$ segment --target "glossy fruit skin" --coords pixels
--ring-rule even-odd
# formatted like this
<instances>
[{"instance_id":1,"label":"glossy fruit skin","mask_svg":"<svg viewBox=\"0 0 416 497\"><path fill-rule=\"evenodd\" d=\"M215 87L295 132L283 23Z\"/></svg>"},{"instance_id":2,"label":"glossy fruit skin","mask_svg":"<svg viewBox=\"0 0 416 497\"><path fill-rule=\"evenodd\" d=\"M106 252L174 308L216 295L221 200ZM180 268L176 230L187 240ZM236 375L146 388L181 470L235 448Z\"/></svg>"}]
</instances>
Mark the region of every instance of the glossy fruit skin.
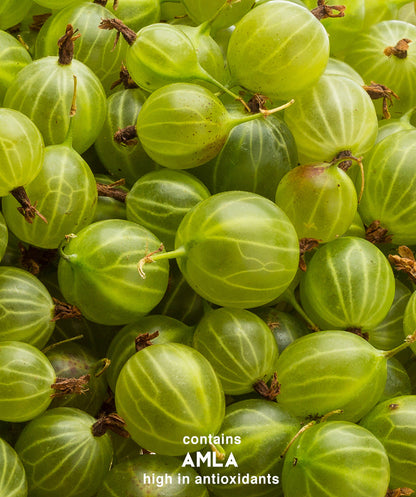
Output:
<instances>
[{"instance_id":1,"label":"glossy fruit skin","mask_svg":"<svg viewBox=\"0 0 416 497\"><path fill-rule=\"evenodd\" d=\"M360 425L372 432L380 441L383 445L388 455L391 469L390 488L407 487L413 488L416 484L415 472L416 458L416 432L414 423L414 419L416 407L416 395L405 395L389 399L379 404L361 420Z\"/></svg>"},{"instance_id":2,"label":"glossy fruit skin","mask_svg":"<svg viewBox=\"0 0 416 497\"><path fill-rule=\"evenodd\" d=\"M221 149L226 140L230 125L230 119L228 113L220 100L208 90L200 86L189 83L175 83L164 86L153 92L143 105L138 117L136 125L138 136L146 153L157 163L163 166L174 169L186 169L204 164L214 157Z\"/></svg>"},{"instance_id":3,"label":"glossy fruit skin","mask_svg":"<svg viewBox=\"0 0 416 497\"><path fill-rule=\"evenodd\" d=\"M289 2L277 1L270 1L253 9L241 19L231 36L228 47L227 58L233 81L254 93L259 93L275 100L286 100L294 97L305 89L313 86L318 80L324 70L329 58L329 43L327 33L319 21L305 8Z\"/></svg>"},{"instance_id":4,"label":"glossy fruit skin","mask_svg":"<svg viewBox=\"0 0 416 497\"><path fill-rule=\"evenodd\" d=\"M12 190L20 186L24 186L35 178L40 171L44 155L44 143L41 134L35 124L23 114L18 111L1 107L0 112L0 148L1 178L0 196L5 196Z\"/></svg>"},{"instance_id":5,"label":"glossy fruit skin","mask_svg":"<svg viewBox=\"0 0 416 497\"><path fill-rule=\"evenodd\" d=\"M107 4L106 8L112 12L114 17L120 19L128 26L136 32L145 26L158 22L161 18L161 5L159 0L124 0L120 2L115 10L111 3Z\"/></svg>"},{"instance_id":6,"label":"glossy fruit skin","mask_svg":"<svg viewBox=\"0 0 416 497\"><path fill-rule=\"evenodd\" d=\"M365 161L365 172L366 184L361 202L359 207L359 211L364 223L368 225L375 220L380 221L381 226L387 229L392 238L393 244L408 245L416 244L416 222L415 218L416 208L416 180L413 173L413 166L416 155L416 147L415 142L416 130L404 130L386 137L372 148Z\"/></svg>"},{"instance_id":7,"label":"glossy fruit skin","mask_svg":"<svg viewBox=\"0 0 416 497\"><path fill-rule=\"evenodd\" d=\"M258 476L265 475L281 476L283 464L283 459L280 457L287 445L300 429L300 422L277 404L263 399L248 399L236 402L226 408L226 414L220 432L226 436L241 437L241 444L231 443L221 445L227 454L232 452L238 464L238 468L231 466L227 468L210 468L205 466L201 467L201 475L211 475L217 472L221 475L231 476L239 473L243 476L247 473ZM281 496L281 483L277 484L227 484L209 485L209 490L221 497L244 497Z\"/></svg>"},{"instance_id":8,"label":"glossy fruit skin","mask_svg":"<svg viewBox=\"0 0 416 497\"><path fill-rule=\"evenodd\" d=\"M198 475L195 470L189 467L182 467L181 459L173 457L153 454L155 455L144 455L136 457L132 457L114 466L103 482L102 486L96 497L123 497L127 496L136 497L146 497L150 495L153 497L208 497L208 492L205 486L200 484L195 483L195 479ZM168 483L161 485L144 483L144 474L149 475L154 475L155 479L162 478L167 482L167 476L172 476L172 483ZM184 477L189 477L190 483L178 483L178 472Z\"/></svg>"},{"instance_id":9,"label":"glossy fruit skin","mask_svg":"<svg viewBox=\"0 0 416 497\"><path fill-rule=\"evenodd\" d=\"M416 329L416 292L413 292L410 297L406 305L403 316L403 331L405 337L414 333ZM416 346L414 343L410 345L413 353L416 353Z\"/></svg>"},{"instance_id":10,"label":"glossy fruit skin","mask_svg":"<svg viewBox=\"0 0 416 497\"><path fill-rule=\"evenodd\" d=\"M35 179L27 185L26 191L30 199L37 200L37 208L47 220L47 224L37 216L30 225L23 217L17 210L18 204L12 195L8 195L3 202L3 211L9 227L19 239L34 246L49 249L56 249L64 239L65 235L78 232L92 221L95 212L97 201L97 193L96 182L89 166L75 150L68 144L54 145L45 148L44 160L41 170Z\"/></svg>"},{"instance_id":11,"label":"glossy fruit skin","mask_svg":"<svg viewBox=\"0 0 416 497\"><path fill-rule=\"evenodd\" d=\"M111 219L91 224L79 232L64 248L58 267L58 280L61 291L67 301L78 307L86 318L94 322L107 325L123 325L138 319L146 314L159 303L166 289L168 281L168 262L163 260L161 264L149 265L146 271L146 280L141 277L137 268L139 261L148 254L159 249L161 243L154 235L144 228L130 221ZM117 289L115 294L115 284Z\"/></svg>"},{"instance_id":12,"label":"glossy fruit skin","mask_svg":"<svg viewBox=\"0 0 416 497\"><path fill-rule=\"evenodd\" d=\"M220 381L209 362L196 350L183 344L166 343L147 347L131 357L121 371L117 382L115 396L117 411L126 422L126 428L134 441L148 450L164 455L185 455L189 450L189 446L182 441L185 436L205 436L217 434L223 420L225 409L225 400ZM198 450L206 444L191 445L193 450Z\"/></svg>"},{"instance_id":13,"label":"glossy fruit skin","mask_svg":"<svg viewBox=\"0 0 416 497\"><path fill-rule=\"evenodd\" d=\"M323 495L328 495L340 497L366 497L370 495L377 497L385 497L389 484L389 463L386 452L380 442L367 430L352 423L333 421L329 421L315 425L305 431L293 444L289 449L285 457L282 477L283 489L285 497L319 497Z\"/></svg>"},{"instance_id":14,"label":"glossy fruit skin","mask_svg":"<svg viewBox=\"0 0 416 497\"><path fill-rule=\"evenodd\" d=\"M195 330L193 338L193 347L205 356L210 362L221 381L225 393L231 395L239 395L253 391L253 386L260 380L267 382L274 373L278 355L278 349L277 344L269 328L258 316L244 309L220 308L205 313Z\"/></svg>"},{"instance_id":15,"label":"glossy fruit skin","mask_svg":"<svg viewBox=\"0 0 416 497\"><path fill-rule=\"evenodd\" d=\"M110 437L107 433L100 437L93 436L91 428L96 420L88 414L76 408L59 407L48 411L35 419L24 428L16 444L16 450L24 465L28 481L29 495L35 497L58 497L64 495L71 497L92 497L98 490L104 477L109 471L113 455Z\"/></svg>"},{"instance_id":16,"label":"glossy fruit skin","mask_svg":"<svg viewBox=\"0 0 416 497\"><path fill-rule=\"evenodd\" d=\"M69 113L73 96L74 84L73 75L77 75L77 112L73 118L73 147L79 153L83 153L93 144L103 124L105 115L105 94L102 85L97 77L87 66L75 59L68 65L58 64L58 57L51 56L36 60L22 69L7 90L3 106L18 110L30 118L36 124L43 136L46 145L58 144L63 142L67 134L70 117Z\"/></svg>"},{"instance_id":17,"label":"glossy fruit skin","mask_svg":"<svg viewBox=\"0 0 416 497\"><path fill-rule=\"evenodd\" d=\"M383 392L387 374L387 364L384 355L359 336L349 332L332 330L312 333L298 339L286 348L279 358L277 365L277 375L280 383L279 404L290 413L301 418L318 415L322 416L336 409L343 409L342 413L334 415L335 419L356 422L377 403Z\"/></svg>"},{"instance_id":18,"label":"glossy fruit skin","mask_svg":"<svg viewBox=\"0 0 416 497\"><path fill-rule=\"evenodd\" d=\"M27 482L23 466L14 449L4 440L0 438L0 495L14 497L27 497Z\"/></svg>"},{"instance_id":19,"label":"glossy fruit skin","mask_svg":"<svg viewBox=\"0 0 416 497\"><path fill-rule=\"evenodd\" d=\"M136 353L135 339L141 334L147 333L151 334L158 331L160 335L150 341L154 344L168 343L170 342L181 343L191 346L193 333L193 328L190 327L177 320L167 316L157 315L148 315L139 320L124 327L118 332L111 342L106 355L111 361L110 365L106 372L107 381L113 392L115 391L116 383L121 370L128 359Z\"/></svg>"},{"instance_id":20,"label":"glossy fruit skin","mask_svg":"<svg viewBox=\"0 0 416 497\"><path fill-rule=\"evenodd\" d=\"M18 2L14 0L3 0L0 7L0 30L6 30L14 26L20 22L25 16L30 9L32 5L32 0L22 0Z\"/></svg>"},{"instance_id":21,"label":"glossy fruit skin","mask_svg":"<svg viewBox=\"0 0 416 497\"><path fill-rule=\"evenodd\" d=\"M36 59L48 56L54 56L58 55L57 41L65 31L67 24L71 24L74 28L79 30L82 36L74 44L74 57L89 67L100 80L106 93L110 93L110 87L118 78L121 64L125 56L126 47L122 42L114 46L116 34L99 29L100 20L115 17L108 9L100 5L84 1L74 5L70 5L55 13L42 27L37 37L35 48L35 55Z\"/></svg>"},{"instance_id":22,"label":"glossy fruit skin","mask_svg":"<svg viewBox=\"0 0 416 497\"><path fill-rule=\"evenodd\" d=\"M412 393L411 381L409 376L404 367L396 357L388 358L387 365L387 379L383 394L379 400L380 403L398 396L409 395Z\"/></svg>"},{"instance_id":23,"label":"glossy fruit skin","mask_svg":"<svg viewBox=\"0 0 416 497\"><path fill-rule=\"evenodd\" d=\"M18 72L33 60L27 50L13 36L6 32L0 30L0 51L1 49L0 62L1 67L0 74L0 105L2 105L4 96L8 87Z\"/></svg>"},{"instance_id":24,"label":"glossy fruit skin","mask_svg":"<svg viewBox=\"0 0 416 497\"><path fill-rule=\"evenodd\" d=\"M217 156L206 164L191 171L204 182L213 194L231 190L241 190L256 193L274 201L277 186L284 175L297 165L297 151L293 136L284 121L276 116L271 115L264 119L260 119L241 124L233 128L229 134L226 142Z\"/></svg>"},{"instance_id":25,"label":"glossy fruit skin","mask_svg":"<svg viewBox=\"0 0 416 497\"><path fill-rule=\"evenodd\" d=\"M342 236L352 223L357 209L357 196L354 184L347 174L335 164L323 163L317 163L297 167L288 172L282 179L278 185L276 193L276 203L286 213L296 229L299 239L306 238L312 238L317 239L324 243Z\"/></svg>"},{"instance_id":26,"label":"glossy fruit skin","mask_svg":"<svg viewBox=\"0 0 416 497\"><path fill-rule=\"evenodd\" d=\"M0 392L0 417L1 421L20 422L31 420L46 410L50 403L52 391L51 386L55 381L55 373L52 366L44 354L32 345L14 341L1 342L0 351L0 373L1 377Z\"/></svg>"},{"instance_id":27,"label":"glossy fruit skin","mask_svg":"<svg viewBox=\"0 0 416 497\"><path fill-rule=\"evenodd\" d=\"M113 198L99 195L97 201L97 206L92 223L93 222L109 219L126 219L126 208L125 203ZM103 174L96 174L94 175L96 183L107 185L110 185L114 183L114 179L107 175ZM118 185L117 190L125 191L126 195L129 191L124 185Z\"/></svg>"},{"instance_id":28,"label":"glossy fruit skin","mask_svg":"<svg viewBox=\"0 0 416 497\"><path fill-rule=\"evenodd\" d=\"M324 74L313 88L296 97L295 103L285 110L285 120L293 134L298 148L299 159L301 164L325 161L331 161L341 152L347 150L351 151L353 156L359 157L370 150L376 139L378 128L377 116L371 98L357 82L342 76L328 75Z\"/></svg>"},{"instance_id":29,"label":"glossy fruit skin","mask_svg":"<svg viewBox=\"0 0 416 497\"><path fill-rule=\"evenodd\" d=\"M8 231L3 214L1 212L0 214L0 263L5 253L7 248L8 242Z\"/></svg>"},{"instance_id":30,"label":"glossy fruit skin","mask_svg":"<svg viewBox=\"0 0 416 497\"><path fill-rule=\"evenodd\" d=\"M256 307L268 303L281 294L289 285L297 271L299 254L298 241L294 228L283 211L269 200L255 194L234 191L216 194L198 204L183 219L178 229L175 241L175 248L184 247L185 255L177 260L180 269L190 286L205 299L221 306L244 308Z\"/></svg>"},{"instance_id":31,"label":"glossy fruit skin","mask_svg":"<svg viewBox=\"0 0 416 497\"><path fill-rule=\"evenodd\" d=\"M147 96L141 89L128 89L116 92L107 99L107 109L104 124L94 144L94 147L100 160L111 175L116 179L124 178L127 186L131 187L141 176L151 171L155 168L155 164L145 152L140 142L125 146L114 141L114 135L118 129L122 129L137 121L138 115Z\"/></svg>"},{"instance_id":32,"label":"glossy fruit skin","mask_svg":"<svg viewBox=\"0 0 416 497\"><path fill-rule=\"evenodd\" d=\"M54 316L54 303L51 296L46 288L37 278L27 271L16 267L0 266L0 342L14 340L25 342L39 348L43 347L49 339L55 327Z\"/></svg>"},{"instance_id":33,"label":"glossy fruit skin","mask_svg":"<svg viewBox=\"0 0 416 497\"><path fill-rule=\"evenodd\" d=\"M160 239L166 250L174 249L176 231L185 214L194 206L201 201L209 197L210 193L203 183L193 176L183 171L162 169L157 171L150 172L138 179L131 189L126 199L126 209L127 219L148 229Z\"/></svg>"},{"instance_id":34,"label":"glossy fruit skin","mask_svg":"<svg viewBox=\"0 0 416 497\"><path fill-rule=\"evenodd\" d=\"M300 291L301 303L308 316L322 329L346 329L350 328L371 329L378 325L385 317L393 301L395 288L393 272L389 263L380 250L374 245L364 239L353 237L341 237L320 247L309 262L307 270L300 283Z\"/></svg>"}]
</instances>

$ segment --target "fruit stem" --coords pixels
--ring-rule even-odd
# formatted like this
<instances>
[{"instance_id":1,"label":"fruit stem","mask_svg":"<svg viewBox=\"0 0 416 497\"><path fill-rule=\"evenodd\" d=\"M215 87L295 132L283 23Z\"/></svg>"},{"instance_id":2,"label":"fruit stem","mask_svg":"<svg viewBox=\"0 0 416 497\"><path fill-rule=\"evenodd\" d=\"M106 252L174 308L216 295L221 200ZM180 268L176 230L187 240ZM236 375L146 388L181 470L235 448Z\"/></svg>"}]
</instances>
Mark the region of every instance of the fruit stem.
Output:
<instances>
[{"instance_id":1,"label":"fruit stem","mask_svg":"<svg viewBox=\"0 0 416 497\"><path fill-rule=\"evenodd\" d=\"M316 420L313 420L307 424L302 427L289 442L288 444L282 453L281 452L280 458L283 459L291 446L301 434L311 427L316 424Z\"/></svg>"},{"instance_id":2,"label":"fruit stem","mask_svg":"<svg viewBox=\"0 0 416 497\"><path fill-rule=\"evenodd\" d=\"M164 247L162 243L158 249L148 254L140 260L137 266L138 272L143 279L147 278L143 269L145 264L155 262L159 260L166 259L170 259L182 257L186 255L186 249L182 246L175 250L168 252L163 252Z\"/></svg>"},{"instance_id":3,"label":"fruit stem","mask_svg":"<svg viewBox=\"0 0 416 497\"><path fill-rule=\"evenodd\" d=\"M69 115L69 124L66 136L62 145L72 148L73 139L73 135L72 131L73 127L73 116L75 116L76 112L76 107L77 85L77 79L76 75L73 75L74 85L73 97L72 100Z\"/></svg>"},{"instance_id":4,"label":"fruit stem","mask_svg":"<svg viewBox=\"0 0 416 497\"><path fill-rule=\"evenodd\" d=\"M124 185L125 181L123 179L115 182L111 184L107 185L100 183L96 183L98 195L101 196L115 199L116 200L125 203L127 196L129 192L114 188L118 186Z\"/></svg>"},{"instance_id":5,"label":"fruit stem","mask_svg":"<svg viewBox=\"0 0 416 497\"><path fill-rule=\"evenodd\" d=\"M238 125L257 119L262 116L267 117L273 114L285 109L293 104L296 101L293 99L288 102L278 107L269 110L265 109L260 109L259 113L251 113L241 117L234 117L230 120L231 122L231 128ZM245 107L248 107L246 103L244 102ZM239 100L243 100L240 97Z\"/></svg>"},{"instance_id":6,"label":"fruit stem","mask_svg":"<svg viewBox=\"0 0 416 497\"><path fill-rule=\"evenodd\" d=\"M33 224L33 219L37 216L41 218L44 223L48 224L48 222L44 216L36 209L37 201L32 205L26 191L23 186L21 186L9 191L20 204L22 206L17 208L19 212L23 215L25 219L29 224Z\"/></svg>"},{"instance_id":7,"label":"fruit stem","mask_svg":"<svg viewBox=\"0 0 416 497\"><path fill-rule=\"evenodd\" d=\"M211 442L210 446L212 450L216 455L216 459L220 461L226 460L225 459L226 453L224 449L221 445L217 444L216 445L212 443Z\"/></svg>"},{"instance_id":8,"label":"fruit stem","mask_svg":"<svg viewBox=\"0 0 416 497\"><path fill-rule=\"evenodd\" d=\"M113 49L117 44L119 39L120 33L127 43L131 46L136 41L137 35L132 29L127 26L119 19L114 18L112 19L102 19L98 27L101 29L111 30L116 29L118 33L115 40Z\"/></svg>"},{"instance_id":9,"label":"fruit stem","mask_svg":"<svg viewBox=\"0 0 416 497\"><path fill-rule=\"evenodd\" d=\"M388 359L394 356L398 353L407 348L416 341L416 329L412 334L407 336L402 344L388 351L386 351L382 352L382 355L387 359Z\"/></svg>"},{"instance_id":10,"label":"fruit stem","mask_svg":"<svg viewBox=\"0 0 416 497\"><path fill-rule=\"evenodd\" d=\"M84 338L84 335L81 334L74 337L69 338L64 340L58 341L60 342L53 343L41 350L45 354L51 350L61 345L62 344L68 343Z\"/></svg>"},{"instance_id":11,"label":"fruit stem","mask_svg":"<svg viewBox=\"0 0 416 497\"><path fill-rule=\"evenodd\" d=\"M233 4L240 2L240 0L225 0L225 1L221 7L217 9L217 10L213 16L209 19L205 21L198 26L198 34L201 35L210 34L211 29L214 22L227 8L231 8Z\"/></svg>"},{"instance_id":12,"label":"fruit stem","mask_svg":"<svg viewBox=\"0 0 416 497\"><path fill-rule=\"evenodd\" d=\"M107 358L101 358L94 366L94 371L95 369L94 377L98 378L99 377L107 370L111 363L111 360Z\"/></svg>"},{"instance_id":13,"label":"fruit stem","mask_svg":"<svg viewBox=\"0 0 416 497\"><path fill-rule=\"evenodd\" d=\"M290 304L295 310L308 324L313 331L319 331L319 327L309 318L303 309L297 301L297 300L294 294L294 292L295 291L287 289L283 294L281 298L281 300L282 300Z\"/></svg>"},{"instance_id":14,"label":"fruit stem","mask_svg":"<svg viewBox=\"0 0 416 497\"><path fill-rule=\"evenodd\" d=\"M327 421L329 417L330 417L336 414L342 414L344 411L341 409L337 409L332 411L331 411L326 414L320 418L319 422L322 423Z\"/></svg>"}]
</instances>

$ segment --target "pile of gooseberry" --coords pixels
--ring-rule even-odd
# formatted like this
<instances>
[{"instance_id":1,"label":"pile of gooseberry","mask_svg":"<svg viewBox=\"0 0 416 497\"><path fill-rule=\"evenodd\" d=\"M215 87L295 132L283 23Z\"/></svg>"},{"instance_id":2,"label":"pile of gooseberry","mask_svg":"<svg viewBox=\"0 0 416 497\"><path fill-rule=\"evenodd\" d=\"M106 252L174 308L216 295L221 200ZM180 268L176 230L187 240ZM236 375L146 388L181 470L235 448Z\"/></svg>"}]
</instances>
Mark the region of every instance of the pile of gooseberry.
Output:
<instances>
[{"instance_id":1,"label":"pile of gooseberry","mask_svg":"<svg viewBox=\"0 0 416 497\"><path fill-rule=\"evenodd\" d=\"M339 4L323 0L2 0L0 7L0 423L0 497L402 497L416 492L416 86L416 3L408 0L345 0Z\"/></svg>"}]
</instances>

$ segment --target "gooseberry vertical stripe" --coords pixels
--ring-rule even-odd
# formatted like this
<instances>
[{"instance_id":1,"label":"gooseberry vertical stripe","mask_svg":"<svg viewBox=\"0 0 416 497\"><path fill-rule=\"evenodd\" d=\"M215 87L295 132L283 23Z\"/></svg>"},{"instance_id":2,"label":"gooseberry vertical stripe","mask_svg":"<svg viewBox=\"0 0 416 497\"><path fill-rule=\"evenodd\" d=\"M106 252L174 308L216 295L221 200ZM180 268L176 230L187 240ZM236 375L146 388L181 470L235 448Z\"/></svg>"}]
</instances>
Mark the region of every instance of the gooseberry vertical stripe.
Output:
<instances>
[{"instance_id":1,"label":"gooseberry vertical stripe","mask_svg":"<svg viewBox=\"0 0 416 497\"><path fill-rule=\"evenodd\" d=\"M23 465L15 451L9 444L0 438L0 495L6 497L27 497L27 481Z\"/></svg>"}]
</instances>

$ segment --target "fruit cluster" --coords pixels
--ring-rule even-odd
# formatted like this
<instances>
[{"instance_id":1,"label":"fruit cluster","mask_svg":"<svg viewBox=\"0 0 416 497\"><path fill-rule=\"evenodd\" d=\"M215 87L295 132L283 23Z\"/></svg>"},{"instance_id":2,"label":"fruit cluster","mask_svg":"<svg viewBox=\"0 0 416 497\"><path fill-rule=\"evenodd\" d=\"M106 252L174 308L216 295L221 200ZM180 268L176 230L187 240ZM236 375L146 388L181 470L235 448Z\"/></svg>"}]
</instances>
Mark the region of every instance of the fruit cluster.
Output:
<instances>
[{"instance_id":1,"label":"fruit cluster","mask_svg":"<svg viewBox=\"0 0 416 497\"><path fill-rule=\"evenodd\" d=\"M211 497L399 497L416 492L416 258L416 117L416 4L407 0L346 0L337 6L321 0L2 0L0 7L0 427L0 496L27 497Z\"/></svg>"}]
</instances>

